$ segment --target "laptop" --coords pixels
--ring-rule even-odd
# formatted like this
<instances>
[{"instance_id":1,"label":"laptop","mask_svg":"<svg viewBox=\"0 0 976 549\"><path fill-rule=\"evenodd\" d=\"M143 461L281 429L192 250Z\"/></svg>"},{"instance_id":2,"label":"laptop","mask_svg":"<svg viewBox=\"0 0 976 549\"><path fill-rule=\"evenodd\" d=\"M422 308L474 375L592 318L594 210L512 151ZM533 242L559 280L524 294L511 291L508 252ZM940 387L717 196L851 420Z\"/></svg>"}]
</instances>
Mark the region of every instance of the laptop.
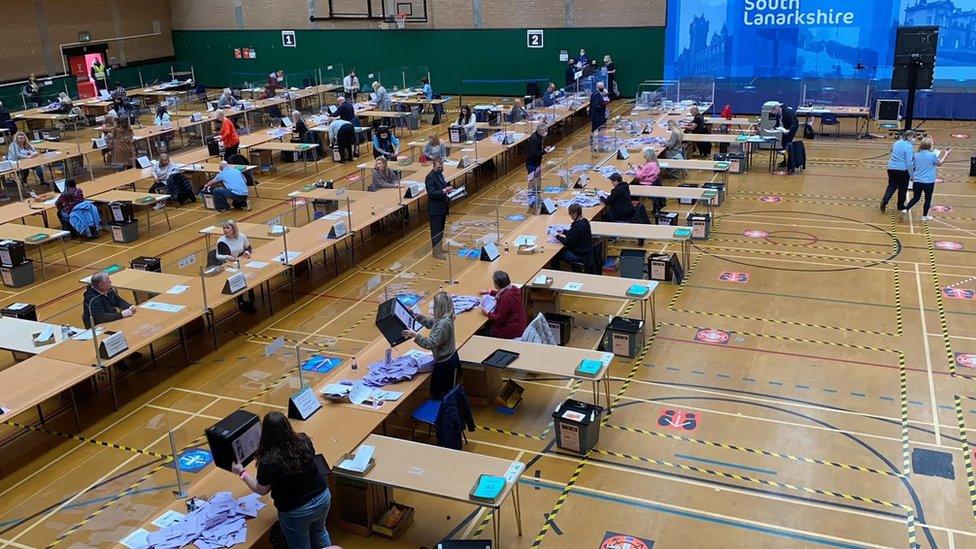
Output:
<instances>
[{"instance_id":1,"label":"laptop","mask_svg":"<svg viewBox=\"0 0 976 549\"><path fill-rule=\"evenodd\" d=\"M54 181L55 186L58 190L58 191L62 193L65 191L66 179L62 178L63 179L58 179Z\"/></svg>"},{"instance_id":2,"label":"laptop","mask_svg":"<svg viewBox=\"0 0 976 549\"><path fill-rule=\"evenodd\" d=\"M103 135L102 137L92 139L92 148L96 150L103 149L107 147L107 143L106 139Z\"/></svg>"},{"instance_id":3,"label":"laptop","mask_svg":"<svg viewBox=\"0 0 976 549\"><path fill-rule=\"evenodd\" d=\"M152 166L152 163L148 157L143 155L136 158L139 168L148 168Z\"/></svg>"},{"instance_id":4,"label":"laptop","mask_svg":"<svg viewBox=\"0 0 976 549\"><path fill-rule=\"evenodd\" d=\"M328 114L335 115L337 112L337 106L333 105L332 105L328 107L327 110L330 113Z\"/></svg>"},{"instance_id":5,"label":"laptop","mask_svg":"<svg viewBox=\"0 0 976 549\"><path fill-rule=\"evenodd\" d=\"M102 100L109 100L112 98L111 97L110 93L106 90L100 90L99 93L99 98Z\"/></svg>"},{"instance_id":6,"label":"laptop","mask_svg":"<svg viewBox=\"0 0 976 549\"><path fill-rule=\"evenodd\" d=\"M292 128L294 125L293 120L289 117L282 117L281 120L284 127L288 128Z\"/></svg>"},{"instance_id":7,"label":"laptop","mask_svg":"<svg viewBox=\"0 0 976 549\"><path fill-rule=\"evenodd\" d=\"M369 96L370 100L375 102L377 96L376 93L370 93Z\"/></svg>"},{"instance_id":8,"label":"laptop","mask_svg":"<svg viewBox=\"0 0 976 549\"><path fill-rule=\"evenodd\" d=\"M482 364L498 368L505 368L513 362L519 357L519 353L508 351L502 349L498 349L481 362Z\"/></svg>"}]
</instances>

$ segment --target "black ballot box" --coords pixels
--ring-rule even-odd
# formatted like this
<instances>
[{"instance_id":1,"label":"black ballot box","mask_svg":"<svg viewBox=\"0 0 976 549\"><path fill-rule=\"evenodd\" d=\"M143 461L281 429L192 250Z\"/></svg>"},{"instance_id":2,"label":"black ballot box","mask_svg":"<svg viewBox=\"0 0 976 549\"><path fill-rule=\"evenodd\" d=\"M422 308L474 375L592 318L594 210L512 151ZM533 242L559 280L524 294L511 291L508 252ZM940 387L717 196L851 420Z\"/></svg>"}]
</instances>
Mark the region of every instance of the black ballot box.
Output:
<instances>
[{"instance_id":1,"label":"black ballot box","mask_svg":"<svg viewBox=\"0 0 976 549\"><path fill-rule=\"evenodd\" d=\"M234 462L246 465L253 459L259 445L261 432L261 423L258 415L244 410L237 410L204 431L215 463L219 467L229 471Z\"/></svg>"},{"instance_id":2,"label":"black ballot box","mask_svg":"<svg viewBox=\"0 0 976 549\"><path fill-rule=\"evenodd\" d=\"M407 339L401 335L403 330L410 328L416 328L410 309L395 297L379 304L375 320L375 325L380 331L391 346L395 346L403 342Z\"/></svg>"},{"instance_id":3,"label":"black ballot box","mask_svg":"<svg viewBox=\"0 0 976 549\"><path fill-rule=\"evenodd\" d=\"M3 316L25 320L38 321L35 305L27 303L14 303L0 310L0 314Z\"/></svg>"}]
</instances>

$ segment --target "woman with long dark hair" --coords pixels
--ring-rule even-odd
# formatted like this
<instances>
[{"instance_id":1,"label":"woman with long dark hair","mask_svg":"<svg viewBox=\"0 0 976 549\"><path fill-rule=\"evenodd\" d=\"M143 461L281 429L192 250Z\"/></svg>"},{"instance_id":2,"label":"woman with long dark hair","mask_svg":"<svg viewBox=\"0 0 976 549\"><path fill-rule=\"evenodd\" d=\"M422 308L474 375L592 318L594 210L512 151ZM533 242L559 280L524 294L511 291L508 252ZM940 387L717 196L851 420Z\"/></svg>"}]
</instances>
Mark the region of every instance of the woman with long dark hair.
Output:
<instances>
[{"instance_id":1,"label":"woman with long dark hair","mask_svg":"<svg viewBox=\"0 0 976 549\"><path fill-rule=\"evenodd\" d=\"M324 459L316 454L311 441L306 434L295 432L286 416L279 412L270 412L264 417L259 445L256 456L257 474L254 478L239 464L233 464L232 469L255 494L264 495L270 492L278 513L278 522L290 549L320 549L331 545L331 540L325 526L326 520L331 504L331 495L327 480L328 468Z\"/></svg>"},{"instance_id":2,"label":"woman with long dark hair","mask_svg":"<svg viewBox=\"0 0 976 549\"><path fill-rule=\"evenodd\" d=\"M468 141L472 141L476 140L477 124L476 116L468 105L462 105L460 109L456 125L462 127L465 132L465 139Z\"/></svg>"}]
</instances>

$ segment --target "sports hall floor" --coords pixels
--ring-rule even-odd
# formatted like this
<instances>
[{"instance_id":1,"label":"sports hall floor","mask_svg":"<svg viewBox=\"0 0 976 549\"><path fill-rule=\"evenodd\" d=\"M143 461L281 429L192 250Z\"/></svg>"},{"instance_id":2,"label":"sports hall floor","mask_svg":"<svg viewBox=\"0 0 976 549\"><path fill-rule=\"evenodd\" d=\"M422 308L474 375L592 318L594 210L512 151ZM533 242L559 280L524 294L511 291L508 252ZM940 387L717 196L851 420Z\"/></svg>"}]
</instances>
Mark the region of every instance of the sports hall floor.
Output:
<instances>
[{"instance_id":1,"label":"sports hall floor","mask_svg":"<svg viewBox=\"0 0 976 549\"><path fill-rule=\"evenodd\" d=\"M735 175L709 241L695 241L688 275L680 286L662 284L657 300L659 326L635 360L613 359L611 389L615 405L588 460L555 452L550 413L557 404L575 393L586 401L588 389L559 379L524 379L525 399L514 416L502 415L487 407L476 409L477 432L469 433L467 450L528 462L522 486L524 536L516 536L510 508L503 515L503 547L598 548L611 531L653 541L653 547L976 547L976 497L970 443L976 423L976 361L957 355L976 355L976 181L968 177L969 156L976 154L976 123L925 122L940 148L953 147L933 203L948 207L927 224L878 211L890 139L819 138L806 141L808 164L802 175L768 175L762 156L747 175ZM443 270L430 258L427 225L413 216L408 234L390 244L374 237L372 253L336 276L330 266L299 279L297 302L278 290L274 315L234 316L220 323L220 349L214 352L205 333L191 340L192 366L184 366L178 349L122 377L121 410L113 413L104 387L82 401L83 441L75 438L70 411L31 431L5 424L0 431L7 443L0 454L0 547L97 547L113 545L174 497L175 475L159 456L171 453L166 431L175 430L178 447L191 443L208 426L242 404L258 414L280 408L297 385L294 354L264 358L263 346L279 336L309 352L348 357L378 336L371 320L384 290L404 285L429 294L443 285ZM0 290L0 304L22 301L41 304L41 318L61 313L75 323L83 286L76 280L94 270L142 255L161 255L170 273L180 259L205 247L198 230L221 219L199 205L171 210L172 228L128 246L101 240L69 243L70 271L55 265L46 281L20 291ZM472 507L402 492L396 498L418 508L415 523L400 540L365 539L331 528L334 542L346 547L432 547L441 538L489 536L488 515ZM476 231L493 221L497 203L507 231L519 225L503 217L525 211L510 200L524 184L524 170L515 165L506 173L483 176L481 189L453 210L449 223ZM252 212L233 212L236 219L259 222L291 212L284 195L321 176L346 184L353 167L325 163L320 174L305 173L300 164L280 164L277 174L263 176ZM570 346L594 346L609 315L628 308L627 302L579 298L567 305L577 320ZM581 125L550 157L588 158L587 129ZM659 420L666 410L696 414L697 420L676 426ZM406 436L407 419L394 417L391 433ZM936 242L959 242L960 250L944 250ZM617 114L630 108L618 101Z\"/></svg>"}]
</instances>

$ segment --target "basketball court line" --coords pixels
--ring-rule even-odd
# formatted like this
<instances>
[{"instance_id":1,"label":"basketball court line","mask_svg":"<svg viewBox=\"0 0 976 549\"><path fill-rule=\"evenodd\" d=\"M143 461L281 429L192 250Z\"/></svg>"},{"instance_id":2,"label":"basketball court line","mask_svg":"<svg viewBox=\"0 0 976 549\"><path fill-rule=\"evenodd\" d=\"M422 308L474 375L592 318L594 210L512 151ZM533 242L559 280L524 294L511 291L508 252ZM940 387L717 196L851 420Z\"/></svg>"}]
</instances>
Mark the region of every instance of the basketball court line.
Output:
<instances>
[{"instance_id":1,"label":"basketball court line","mask_svg":"<svg viewBox=\"0 0 976 549\"><path fill-rule=\"evenodd\" d=\"M933 373L933 369L928 338L925 334L928 332L925 314L919 309L919 318L925 359L929 393L931 408L931 412L935 427L935 441L937 445L941 445L941 426L939 423L939 416L937 408L937 401L935 393L935 385ZM919 270L917 262L915 268L915 276L918 302L921 308L924 304L924 299L922 289L921 275Z\"/></svg>"},{"instance_id":2,"label":"basketball court line","mask_svg":"<svg viewBox=\"0 0 976 549\"><path fill-rule=\"evenodd\" d=\"M753 496L763 499L768 499L783 503L829 511L836 511L846 514L891 522L902 525L904 520L884 515L878 515L849 508L838 508L821 503L816 500L797 500L780 497L776 492L756 492L739 489L733 486L716 486L703 481L666 476L653 471L631 469L606 462L589 462L592 467L654 478L659 480L672 481L695 486L709 490L723 491L746 496ZM555 452L534 451L469 437L469 441L482 445L513 451L523 450L529 455L539 456L543 458L575 463L577 459L571 456ZM944 526L927 523L917 522L918 526L944 532L951 532L976 539L976 533L959 530ZM723 515L702 509L699 512ZM636 499L642 499L632 496L626 496ZM585 486L579 487L589 489Z\"/></svg>"}]
</instances>

